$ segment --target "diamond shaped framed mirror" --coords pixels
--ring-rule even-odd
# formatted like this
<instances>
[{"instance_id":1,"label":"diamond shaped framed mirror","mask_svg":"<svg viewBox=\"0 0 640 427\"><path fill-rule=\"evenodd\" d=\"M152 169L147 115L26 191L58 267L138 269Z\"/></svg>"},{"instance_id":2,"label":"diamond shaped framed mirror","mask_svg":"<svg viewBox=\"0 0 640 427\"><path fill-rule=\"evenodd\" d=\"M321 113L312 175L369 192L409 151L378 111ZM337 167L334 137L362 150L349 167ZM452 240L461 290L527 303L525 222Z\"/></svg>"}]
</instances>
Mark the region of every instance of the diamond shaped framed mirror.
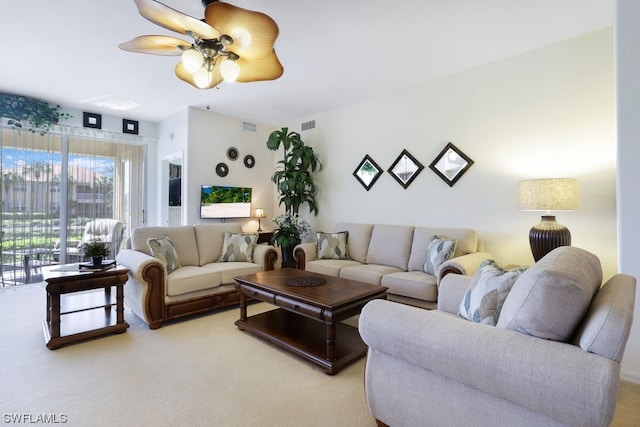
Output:
<instances>
[{"instance_id":1,"label":"diamond shaped framed mirror","mask_svg":"<svg viewBox=\"0 0 640 427\"><path fill-rule=\"evenodd\" d=\"M362 185L367 191L371 188L376 181L382 174L382 170L374 160L367 154L362 160L356 169L353 173L353 175Z\"/></svg>"},{"instance_id":2,"label":"diamond shaped framed mirror","mask_svg":"<svg viewBox=\"0 0 640 427\"><path fill-rule=\"evenodd\" d=\"M424 169L423 165L405 149L403 150L388 170L388 171L404 189L407 189L420 172Z\"/></svg>"},{"instance_id":3,"label":"diamond shaped framed mirror","mask_svg":"<svg viewBox=\"0 0 640 427\"><path fill-rule=\"evenodd\" d=\"M456 183L469 168L473 165L474 161L466 155L453 144L449 142L433 161L429 166L437 175L451 187Z\"/></svg>"}]
</instances>

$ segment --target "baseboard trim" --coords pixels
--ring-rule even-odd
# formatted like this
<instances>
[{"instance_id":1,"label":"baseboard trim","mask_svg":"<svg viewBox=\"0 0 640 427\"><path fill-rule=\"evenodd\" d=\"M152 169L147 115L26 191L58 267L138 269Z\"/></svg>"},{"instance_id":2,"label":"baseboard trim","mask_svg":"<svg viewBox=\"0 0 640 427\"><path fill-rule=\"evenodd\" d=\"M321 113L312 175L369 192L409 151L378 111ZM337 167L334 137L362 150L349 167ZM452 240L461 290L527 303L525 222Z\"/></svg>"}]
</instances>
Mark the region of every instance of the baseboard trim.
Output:
<instances>
[{"instance_id":1,"label":"baseboard trim","mask_svg":"<svg viewBox=\"0 0 640 427\"><path fill-rule=\"evenodd\" d=\"M638 372L626 370L622 370L621 373L621 379L630 382L638 384L640 384L640 373Z\"/></svg>"}]
</instances>

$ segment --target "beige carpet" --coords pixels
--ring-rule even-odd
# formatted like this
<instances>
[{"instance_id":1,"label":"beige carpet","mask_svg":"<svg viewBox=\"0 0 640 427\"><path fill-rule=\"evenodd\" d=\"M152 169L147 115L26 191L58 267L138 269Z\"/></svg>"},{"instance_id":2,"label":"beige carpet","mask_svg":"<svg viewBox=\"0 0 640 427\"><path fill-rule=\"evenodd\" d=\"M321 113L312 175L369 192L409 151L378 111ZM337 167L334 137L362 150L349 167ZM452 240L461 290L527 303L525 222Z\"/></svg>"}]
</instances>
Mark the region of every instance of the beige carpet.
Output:
<instances>
[{"instance_id":1,"label":"beige carpet","mask_svg":"<svg viewBox=\"0 0 640 427\"><path fill-rule=\"evenodd\" d=\"M17 423L16 416L25 424L46 416L51 421L65 421L67 426L322 426L376 426L366 407L363 386L364 359L332 376L237 329L234 324L240 310L231 309L174 323L152 332L128 311L126 320L132 325L127 332L64 347L53 352L45 348L41 325L45 312L44 290L40 285L0 290L0 407L4 423ZM613 426L640 425L640 386L624 382ZM272 308L265 303L249 306L249 314Z\"/></svg>"}]
</instances>

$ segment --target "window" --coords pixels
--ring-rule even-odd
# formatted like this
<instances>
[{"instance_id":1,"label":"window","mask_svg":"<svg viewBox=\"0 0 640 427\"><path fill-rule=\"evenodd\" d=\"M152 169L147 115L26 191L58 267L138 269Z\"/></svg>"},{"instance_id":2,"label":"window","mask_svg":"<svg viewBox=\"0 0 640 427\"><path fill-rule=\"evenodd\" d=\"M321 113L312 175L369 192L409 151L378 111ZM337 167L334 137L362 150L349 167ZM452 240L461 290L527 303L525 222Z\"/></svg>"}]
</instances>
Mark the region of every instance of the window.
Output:
<instances>
[{"instance_id":1,"label":"window","mask_svg":"<svg viewBox=\"0 0 640 427\"><path fill-rule=\"evenodd\" d=\"M134 228L142 225L142 190L145 147L137 141L123 140L121 135L93 130L89 134L85 129L62 128L45 135L34 134L24 130L20 132L0 125L0 143L2 166L1 186L2 266L3 283L16 284L41 280L37 275L39 266L60 262L76 262L84 259L77 247L88 221L103 218L111 218L122 222L127 233Z\"/></svg>"}]
</instances>

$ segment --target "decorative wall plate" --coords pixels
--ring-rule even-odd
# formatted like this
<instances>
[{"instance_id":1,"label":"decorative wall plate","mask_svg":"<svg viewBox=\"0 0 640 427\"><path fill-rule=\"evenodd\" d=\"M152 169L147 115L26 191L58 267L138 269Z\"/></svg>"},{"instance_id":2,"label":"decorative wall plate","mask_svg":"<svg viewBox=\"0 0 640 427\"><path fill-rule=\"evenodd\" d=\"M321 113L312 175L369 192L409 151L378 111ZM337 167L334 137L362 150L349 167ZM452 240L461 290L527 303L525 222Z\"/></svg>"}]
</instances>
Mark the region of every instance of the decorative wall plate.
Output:
<instances>
[{"instance_id":1,"label":"decorative wall plate","mask_svg":"<svg viewBox=\"0 0 640 427\"><path fill-rule=\"evenodd\" d=\"M248 168L253 168L255 165L255 158L251 155L246 155L244 158L244 165Z\"/></svg>"},{"instance_id":2,"label":"decorative wall plate","mask_svg":"<svg viewBox=\"0 0 640 427\"><path fill-rule=\"evenodd\" d=\"M235 147L229 147L227 151L227 156L229 160L233 161L237 160L239 156L239 152L237 148Z\"/></svg>"},{"instance_id":3,"label":"decorative wall plate","mask_svg":"<svg viewBox=\"0 0 640 427\"><path fill-rule=\"evenodd\" d=\"M83 127L101 129L101 118L102 120L101 114L92 113L88 112L83 112Z\"/></svg>"},{"instance_id":4,"label":"decorative wall plate","mask_svg":"<svg viewBox=\"0 0 640 427\"><path fill-rule=\"evenodd\" d=\"M374 160L367 154L362 160L356 169L353 173L353 175L364 187L368 191L382 174L382 170Z\"/></svg>"},{"instance_id":5,"label":"decorative wall plate","mask_svg":"<svg viewBox=\"0 0 640 427\"><path fill-rule=\"evenodd\" d=\"M404 149L388 170L388 171L405 190L425 167L419 162L405 149Z\"/></svg>"},{"instance_id":6,"label":"decorative wall plate","mask_svg":"<svg viewBox=\"0 0 640 427\"><path fill-rule=\"evenodd\" d=\"M228 166L224 163L223 164L222 162L217 164L215 169L218 176L223 177L227 176L229 170Z\"/></svg>"},{"instance_id":7,"label":"decorative wall plate","mask_svg":"<svg viewBox=\"0 0 640 427\"><path fill-rule=\"evenodd\" d=\"M429 166L432 170L446 182L450 187L454 185L474 162L454 145L450 141Z\"/></svg>"}]
</instances>

